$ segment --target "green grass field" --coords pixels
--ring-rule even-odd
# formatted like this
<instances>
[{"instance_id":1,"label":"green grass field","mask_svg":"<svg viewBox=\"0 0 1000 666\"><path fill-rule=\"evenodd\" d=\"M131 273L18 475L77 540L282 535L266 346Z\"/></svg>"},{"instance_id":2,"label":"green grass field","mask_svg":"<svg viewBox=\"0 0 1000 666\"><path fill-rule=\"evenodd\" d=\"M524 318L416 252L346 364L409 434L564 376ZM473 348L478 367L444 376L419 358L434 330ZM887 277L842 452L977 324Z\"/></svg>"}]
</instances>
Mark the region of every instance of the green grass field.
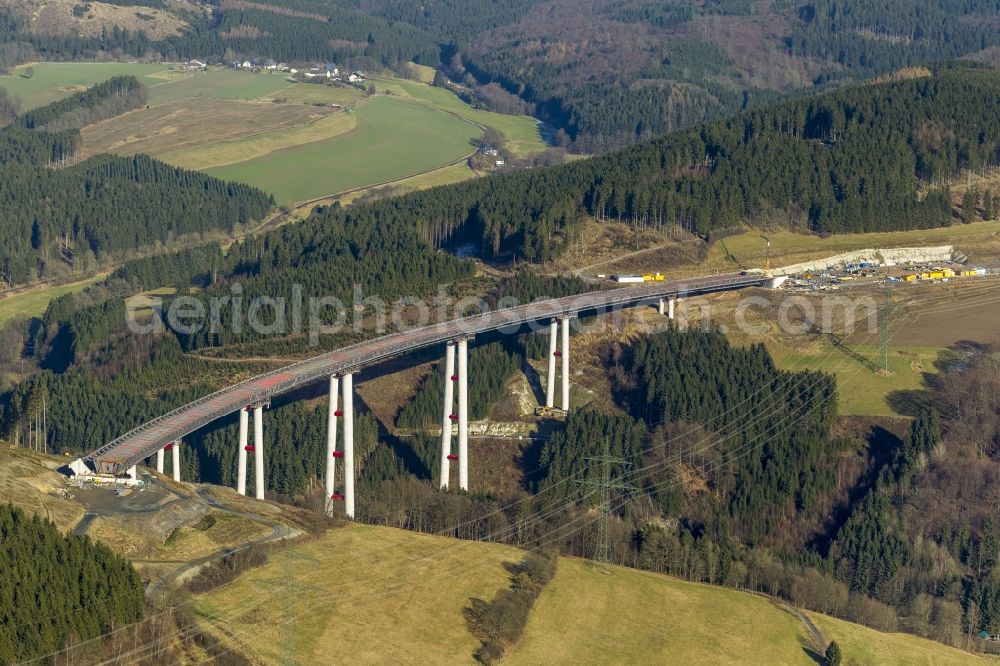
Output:
<instances>
[{"instance_id":1,"label":"green grass field","mask_svg":"<svg viewBox=\"0 0 1000 666\"><path fill-rule=\"evenodd\" d=\"M509 150L517 156L523 157L542 152L547 148L539 134L538 123L533 117L506 115L472 108L448 90L419 83L392 78L380 78L375 80L376 90L401 97L440 110L455 114L477 124L494 128L498 132L507 140Z\"/></svg>"},{"instance_id":2,"label":"green grass field","mask_svg":"<svg viewBox=\"0 0 1000 666\"><path fill-rule=\"evenodd\" d=\"M522 552L507 546L466 542L384 528L351 524L310 543L274 553L266 566L248 572L232 584L197 598L194 607L203 624L217 632L222 642L235 645L266 663L350 663L355 664L418 663L426 664L470 663L478 642L468 633L462 611L472 597L490 598L499 589L509 584L509 576L502 563L519 561Z\"/></svg>"},{"instance_id":3,"label":"green grass field","mask_svg":"<svg viewBox=\"0 0 1000 666\"><path fill-rule=\"evenodd\" d=\"M824 634L837 641L842 650L844 666L875 664L918 666L962 666L980 664L1000 664L999 658L971 654L916 636L900 633L882 633L848 622L816 613L808 614Z\"/></svg>"},{"instance_id":4,"label":"green grass field","mask_svg":"<svg viewBox=\"0 0 1000 666\"><path fill-rule=\"evenodd\" d=\"M517 664L717 664L814 664L803 649L808 646L806 630L798 620L763 598L719 587L693 584L642 571L613 567L605 574L586 561L561 558L556 577L544 591L533 610L522 641L504 663Z\"/></svg>"},{"instance_id":5,"label":"green grass field","mask_svg":"<svg viewBox=\"0 0 1000 666\"><path fill-rule=\"evenodd\" d=\"M205 171L217 177L252 184L272 193L280 203L300 202L351 189L407 177L457 161L474 150L474 143L481 134L478 128L458 118L380 95L356 108L357 125L354 130L337 137L279 150L264 157Z\"/></svg>"},{"instance_id":6,"label":"green grass field","mask_svg":"<svg viewBox=\"0 0 1000 666\"><path fill-rule=\"evenodd\" d=\"M407 664L474 663L472 655L478 644L468 631L462 612L473 597L488 599L510 582L503 563L520 561L523 551L497 544L459 541L388 528L351 524L310 542L273 552L269 564L246 573L231 584L195 598L194 607L199 623L222 641L261 664L298 663ZM798 619L763 597L721 587L689 583L656 574L618 567L600 568L582 560L562 558L555 579L543 591L530 616L523 638L504 658L504 664L816 664L805 650L810 646L807 631ZM837 640L845 649L845 663L930 664L987 663L984 659L933 642L899 634L885 634L818 615L817 620L827 638Z\"/></svg>"},{"instance_id":7,"label":"green grass field","mask_svg":"<svg viewBox=\"0 0 1000 666\"><path fill-rule=\"evenodd\" d=\"M163 82L150 87L149 98L151 106L172 101L204 98L215 99L246 100L275 97L283 90L293 85L284 73L256 74L230 69L212 69L202 72L196 72L189 76Z\"/></svg>"},{"instance_id":8,"label":"green grass field","mask_svg":"<svg viewBox=\"0 0 1000 666\"><path fill-rule=\"evenodd\" d=\"M20 98L23 110L29 110L58 100L117 75L134 75L151 88L163 84L169 71L169 65L150 65L135 63L37 63L17 67L11 75L0 76L0 87L7 89L10 95ZM35 71L31 79L22 76L29 66Z\"/></svg>"},{"instance_id":9,"label":"green grass field","mask_svg":"<svg viewBox=\"0 0 1000 666\"><path fill-rule=\"evenodd\" d=\"M878 374L851 358L827 341L810 350L792 350L780 345L767 345L777 366L782 369L796 371L807 370L818 370L834 374L837 378L839 401L838 413L842 415L888 416L899 415L886 400L892 392L923 389L923 372L937 372L934 363L945 350L937 348L925 347L893 346L890 355L891 376ZM865 345L848 345L862 356L874 362L878 361L879 347L875 344Z\"/></svg>"},{"instance_id":10,"label":"green grass field","mask_svg":"<svg viewBox=\"0 0 1000 666\"><path fill-rule=\"evenodd\" d=\"M0 300L0 328L4 327L13 319L20 317L37 317L43 315L49 302L55 298L70 293L76 293L106 277L107 272L89 279L69 284L29 291Z\"/></svg>"},{"instance_id":11,"label":"green grass field","mask_svg":"<svg viewBox=\"0 0 1000 666\"><path fill-rule=\"evenodd\" d=\"M191 169L205 170L214 167L240 163L268 156L277 151L333 138L350 132L357 127L357 114L349 113L335 113L293 128L269 132L217 142L208 143L185 149L163 153L159 157L168 163ZM311 108L300 105L296 108Z\"/></svg>"},{"instance_id":12,"label":"green grass field","mask_svg":"<svg viewBox=\"0 0 1000 666\"><path fill-rule=\"evenodd\" d=\"M534 118L498 114L471 108L449 91L418 82L392 78L375 79L378 96L367 100L359 88L293 83L283 73L255 74L227 69L194 72L172 71L167 65L39 63L31 80L15 75L0 78L0 82L29 108L58 99L116 74L136 74L149 88L149 107L83 129L85 154L109 151L124 154L144 152L179 166L204 170L219 177L250 183L270 192L285 205L391 182L401 192L457 182L475 175L466 167L453 164L472 152L484 126L492 127L507 138L511 152L525 156L545 150ZM419 70L425 78L431 78L427 69ZM340 113L329 104L346 108Z\"/></svg>"}]
</instances>

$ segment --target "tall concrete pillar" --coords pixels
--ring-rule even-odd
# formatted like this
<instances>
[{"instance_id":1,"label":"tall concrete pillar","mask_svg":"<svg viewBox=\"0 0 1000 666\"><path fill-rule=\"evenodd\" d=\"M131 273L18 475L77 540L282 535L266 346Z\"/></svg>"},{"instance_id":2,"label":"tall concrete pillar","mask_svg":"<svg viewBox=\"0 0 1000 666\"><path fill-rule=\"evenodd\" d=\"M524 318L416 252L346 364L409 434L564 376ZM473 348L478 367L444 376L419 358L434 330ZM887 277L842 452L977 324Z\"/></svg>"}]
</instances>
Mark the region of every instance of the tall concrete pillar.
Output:
<instances>
[{"instance_id":1,"label":"tall concrete pillar","mask_svg":"<svg viewBox=\"0 0 1000 666\"><path fill-rule=\"evenodd\" d=\"M668 299L668 318L672 321L675 317L675 312L676 298L672 297Z\"/></svg>"},{"instance_id":2,"label":"tall concrete pillar","mask_svg":"<svg viewBox=\"0 0 1000 666\"><path fill-rule=\"evenodd\" d=\"M255 483L255 499L264 500L265 481L264 483L264 458L263 429L263 405L259 404L253 406L254 412L254 449Z\"/></svg>"},{"instance_id":3,"label":"tall concrete pillar","mask_svg":"<svg viewBox=\"0 0 1000 666\"><path fill-rule=\"evenodd\" d=\"M175 482L181 482L180 457L180 441L174 441L172 448L172 477Z\"/></svg>"},{"instance_id":4,"label":"tall concrete pillar","mask_svg":"<svg viewBox=\"0 0 1000 666\"><path fill-rule=\"evenodd\" d=\"M463 490L468 490L468 357L468 339L461 339L458 344L458 408L459 430L459 487Z\"/></svg>"},{"instance_id":5,"label":"tall concrete pillar","mask_svg":"<svg viewBox=\"0 0 1000 666\"><path fill-rule=\"evenodd\" d=\"M159 474L163 474L164 470L165 456L165 452L163 448L157 451L156 458L156 470Z\"/></svg>"},{"instance_id":6,"label":"tall concrete pillar","mask_svg":"<svg viewBox=\"0 0 1000 666\"><path fill-rule=\"evenodd\" d=\"M450 461L452 438L454 407L455 361L455 343L450 341L446 344L445 355L445 375L441 443L440 474L440 488L447 490L449 486L450 476Z\"/></svg>"},{"instance_id":7,"label":"tall concrete pillar","mask_svg":"<svg viewBox=\"0 0 1000 666\"><path fill-rule=\"evenodd\" d=\"M355 477L353 420L354 416L353 399L353 378L352 373L344 373L342 379L344 434L344 485L345 513L347 517L353 519L355 515L355 506L354 487Z\"/></svg>"},{"instance_id":8,"label":"tall concrete pillar","mask_svg":"<svg viewBox=\"0 0 1000 666\"><path fill-rule=\"evenodd\" d=\"M331 375L329 382L329 396L328 415L327 452L326 460L327 462L325 478L325 505L327 514L332 516L333 504L332 496L335 486L335 458L337 434L337 419L339 379L338 375Z\"/></svg>"},{"instance_id":9,"label":"tall concrete pillar","mask_svg":"<svg viewBox=\"0 0 1000 666\"><path fill-rule=\"evenodd\" d=\"M558 321L554 319L550 322L549 339L548 371L547 378L546 407L550 408L554 408L555 392L556 366L558 328Z\"/></svg>"},{"instance_id":10,"label":"tall concrete pillar","mask_svg":"<svg viewBox=\"0 0 1000 666\"><path fill-rule=\"evenodd\" d=\"M239 414L238 466L237 475L237 490L240 495L246 496L247 455L248 439L248 426L249 414L246 407L240 409Z\"/></svg>"},{"instance_id":11,"label":"tall concrete pillar","mask_svg":"<svg viewBox=\"0 0 1000 666\"><path fill-rule=\"evenodd\" d=\"M666 299L660 298L658 301L658 312L661 316L665 314Z\"/></svg>"},{"instance_id":12,"label":"tall concrete pillar","mask_svg":"<svg viewBox=\"0 0 1000 666\"><path fill-rule=\"evenodd\" d=\"M137 466L133 465L127 472L130 477L134 480L138 480L138 475Z\"/></svg>"},{"instance_id":13,"label":"tall concrete pillar","mask_svg":"<svg viewBox=\"0 0 1000 666\"><path fill-rule=\"evenodd\" d=\"M569 343L569 318L562 318L562 347L561 351L562 367L562 409L568 412L570 407L569 390L569 358L570 354Z\"/></svg>"}]
</instances>

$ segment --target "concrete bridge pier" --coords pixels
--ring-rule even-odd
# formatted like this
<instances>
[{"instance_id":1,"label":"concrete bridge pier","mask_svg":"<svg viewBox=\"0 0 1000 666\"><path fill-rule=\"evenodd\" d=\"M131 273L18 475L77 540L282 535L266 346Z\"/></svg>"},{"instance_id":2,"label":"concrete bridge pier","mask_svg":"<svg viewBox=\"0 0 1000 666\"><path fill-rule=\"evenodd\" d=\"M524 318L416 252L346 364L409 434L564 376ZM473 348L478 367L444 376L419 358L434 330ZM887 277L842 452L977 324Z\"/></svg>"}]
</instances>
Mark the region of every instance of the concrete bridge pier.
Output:
<instances>
[{"instance_id":1,"label":"concrete bridge pier","mask_svg":"<svg viewBox=\"0 0 1000 666\"><path fill-rule=\"evenodd\" d=\"M453 421L457 418L454 409L454 387L457 376L455 372L455 356L456 348L454 340L446 343L445 354L445 374L441 445L440 472L440 489L448 490L450 479L450 457L452 453L452 441Z\"/></svg>"},{"instance_id":2,"label":"concrete bridge pier","mask_svg":"<svg viewBox=\"0 0 1000 666\"><path fill-rule=\"evenodd\" d=\"M458 341L458 399L459 473L459 486L461 490L468 490L469 481L468 476L468 338L463 338Z\"/></svg>"},{"instance_id":3,"label":"concrete bridge pier","mask_svg":"<svg viewBox=\"0 0 1000 666\"><path fill-rule=\"evenodd\" d=\"M263 412L264 404L257 404L253 405L254 421L254 446L255 498L259 500L263 500L265 491L264 480L264 467L263 420Z\"/></svg>"},{"instance_id":4,"label":"concrete bridge pier","mask_svg":"<svg viewBox=\"0 0 1000 666\"><path fill-rule=\"evenodd\" d=\"M569 386L569 374L570 370L569 359L569 318L564 316L561 320L562 345L562 374L562 409L567 412L570 410Z\"/></svg>"},{"instance_id":5,"label":"concrete bridge pier","mask_svg":"<svg viewBox=\"0 0 1000 666\"><path fill-rule=\"evenodd\" d=\"M330 376L329 387L328 422L327 445L327 463L325 475L325 511L328 516L332 516L334 508L335 473L337 452L336 447L337 438L338 392L340 379L339 375L335 374Z\"/></svg>"},{"instance_id":6,"label":"concrete bridge pier","mask_svg":"<svg viewBox=\"0 0 1000 666\"><path fill-rule=\"evenodd\" d=\"M165 452L163 448L162 448L157 451L156 458L156 470L158 474L163 474L164 470L165 458Z\"/></svg>"},{"instance_id":7,"label":"concrete bridge pier","mask_svg":"<svg viewBox=\"0 0 1000 666\"><path fill-rule=\"evenodd\" d=\"M171 449L172 453L172 477L175 482L181 482L180 459L180 440L173 442Z\"/></svg>"},{"instance_id":8,"label":"concrete bridge pier","mask_svg":"<svg viewBox=\"0 0 1000 666\"><path fill-rule=\"evenodd\" d=\"M347 517L353 519L355 515L355 503L354 488L355 478L353 422L354 418L353 395L353 373L347 372L342 375L343 410L344 426L344 489L345 513Z\"/></svg>"},{"instance_id":9,"label":"concrete bridge pier","mask_svg":"<svg viewBox=\"0 0 1000 666\"><path fill-rule=\"evenodd\" d=\"M550 409L554 407L555 393L556 362L557 353L558 320L554 319L550 322L549 339L549 345L548 368L546 398L546 407Z\"/></svg>"},{"instance_id":10,"label":"concrete bridge pier","mask_svg":"<svg viewBox=\"0 0 1000 666\"><path fill-rule=\"evenodd\" d=\"M660 298L658 304L658 311L660 315L667 315L669 319L673 320L675 317L676 298L672 297L666 297L664 298Z\"/></svg>"},{"instance_id":11,"label":"concrete bridge pier","mask_svg":"<svg viewBox=\"0 0 1000 666\"><path fill-rule=\"evenodd\" d=\"M250 407L240 408L239 416L238 462L237 479L237 490L239 494L245 496L246 492L248 434L249 426L248 424Z\"/></svg>"}]
</instances>

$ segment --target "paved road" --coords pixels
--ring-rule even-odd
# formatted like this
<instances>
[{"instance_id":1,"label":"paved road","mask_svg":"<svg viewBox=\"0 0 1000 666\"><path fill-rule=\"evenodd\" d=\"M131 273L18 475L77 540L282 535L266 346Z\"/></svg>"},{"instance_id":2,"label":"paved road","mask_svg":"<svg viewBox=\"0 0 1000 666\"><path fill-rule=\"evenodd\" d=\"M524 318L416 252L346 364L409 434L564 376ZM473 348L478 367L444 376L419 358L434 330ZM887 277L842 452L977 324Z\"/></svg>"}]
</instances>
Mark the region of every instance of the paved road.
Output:
<instances>
[{"instance_id":1,"label":"paved road","mask_svg":"<svg viewBox=\"0 0 1000 666\"><path fill-rule=\"evenodd\" d=\"M196 488L200 501L211 507L224 511L230 514L240 516L270 527L271 532L261 537L237 545L225 547L206 556L185 563L156 580L151 582L146 589L145 594L147 601L156 602L164 590L172 589L179 580L183 580L187 575L214 561L222 558L232 553L246 549L255 544L261 544L286 539L293 539L301 535L301 531L287 526L259 515L235 510L223 505L213 498L207 495L205 488Z\"/></svg>"},{"instance_id":2,"label":"paved road","mask_svg":"<svg viewBox=\"0 0 1000 666\"><path fill-rule=\"evenodd\" d=\"M409 352L464 337L494 331L513 332L530 323L544 321L552 318L613 311L654 302L661 298L693 296L763 285L770 280L764 275L727 274L679 281L654 282L548 300L449 321L375 338L273 370L207 396L146 423L89 454L87 458L105 471L109 468L119 475L171 442L178 440L204 426L256 402L264 401L338 373L351 371Z\"/></svg>"}]
</instances>

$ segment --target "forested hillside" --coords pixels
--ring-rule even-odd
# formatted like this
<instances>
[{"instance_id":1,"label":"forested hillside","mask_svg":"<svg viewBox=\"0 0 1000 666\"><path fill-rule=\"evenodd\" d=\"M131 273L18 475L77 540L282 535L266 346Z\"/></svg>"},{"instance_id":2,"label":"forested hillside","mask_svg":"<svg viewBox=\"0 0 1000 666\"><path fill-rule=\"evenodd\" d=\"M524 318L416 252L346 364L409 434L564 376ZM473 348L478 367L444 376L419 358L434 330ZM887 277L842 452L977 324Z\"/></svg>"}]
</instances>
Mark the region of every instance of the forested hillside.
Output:
<instances>
[{"instance_id":1,"label":"forested hillside","mask_svg":"<svg viewBox=\"0 0 1000 666\"><path fill-rule=\"evenodd\" d=\"M79 127L144 104L145 88L133 77L117 77L90 89L18 117L10 127L0 129L0 154L4 165L0 173L0 206L4 210L3 233L0 237L0 280L11 285L88 270L132 250L170 243L211 230L232 232L242 225L261 218L274 205L271 197L251 187L172 167L143 155L128 157L100 156L74 164L80 144Z\"/></svg>"},{"instance_id":2,"label":"forested hillside","mask_svg":"<svg viewBox=\"0 0 1000 666\"><path fill-rule=\"evenodd\" d=\"M391 226L418 224L422 236L442 244L474 242L485 259L545 261L559 255L574 239L583 216L641 221L649 228L664 229L673 225L703 236L760 217L779 217L801 230L840 233L947 226L953 221L947 191L918 192L920 183L955 176L963 169L998 163L1000 142L1000 72L970 65L942 66L932 76L892 83L846 87L833 93L780 104L672 134L604 156L561 166L503 175L430 190L318 216L286 236L311 236L310 227L325 224L361 225L371 218Z\"/></svg>"},{"instance_id":3,"label":"forested hillside","mask_svg":"<svg viewBox=\"0 0 1000 666\"><path fill-rule=\"evenodd\" d=\"M31 14L16 4L0 2L0 23L5 29L0 32L0 68L35 59L53 60L92 59L104 54L121 54L170 60L194 58L256 57L290 61L342 62L356 59L358 65L391 64L401 61L416 61L434 65L440 61L440 46L431 34L413 25L357 11L352 3L329 0L281 0L254 2L238 0L210 0L208 12L186 3L160 3L157 8L171 13L185 27L179 33L152 40L141 21L126 26L106 25L97 35L69 32L54 35L48 30L32 29ZM145 0L116 0L115 5L138 7L148 6Z\"/></svg>"},{"instance_id":4,"label":"forested hillside","mask_svg":"<svg viewBox=\"0 0 1000 666\"><path fill-rule=\"evenodd\" d=\"M78 5L76 20L91 23L72 29L72 20L56 29L32 23L36 18L20 0L2 0L0 8L0 69L21 62L130 56L170 60L196 58L218 61L255 57L289 61L337 62L363 68L413 61L443 69L462 87L456 90L487 107L501 99L499 109L525 105L560 130L560 142L581 152L599 152L750 108L786 95L808 92L831 83L861 79L906 66L969 55L1000 44L1000 10L994 0L964 2L905 0L871 3L860 0L708 0L691 3L683 0L501 0L403 2L399 0L212 0L206 3L152 3L145 0L115 0L115 6L136 7L132 20L106 23L98 32L84 2ZM169 16L174 28L153 36L145 6ZM524 101L512 106L506 95L516 95Z\"/></svg>"},{"instance_id":5,"label":"forested hillside","mask_svg":"<svg viewBox=\"0 0 1000 666\"><path fill-rule=\"evenodd\" d=\"M536 105L541 116L564 129L580 150L599 151L756 105L777 95L806 90L833 81L859 79L913 64L972 54L1000 42L997 24L999 8L993 0L962 2L907 0L873 3L862 0L814 0L759 2L753 0L685 1L616 0L582 3L571 0L554 0L535 6L519 20L484 34L461 50L461 63L453 63L455 74L471 74L470 84L496 83Z\"/></svg>"},{"instance_id":6,"label":"forested hillside","mask_svg":"<svg viewBox=\"0 0 1000 666\"><path fill-rule=\"evenodd\" d=\"M62 535L53 524L6 504L0 506L0 663L8 664L46 656L70 644L91 640L113 629L140 619L145 611L142 582L131 564L103 545L75 535Z\"/></svg>"}]
</instances>

